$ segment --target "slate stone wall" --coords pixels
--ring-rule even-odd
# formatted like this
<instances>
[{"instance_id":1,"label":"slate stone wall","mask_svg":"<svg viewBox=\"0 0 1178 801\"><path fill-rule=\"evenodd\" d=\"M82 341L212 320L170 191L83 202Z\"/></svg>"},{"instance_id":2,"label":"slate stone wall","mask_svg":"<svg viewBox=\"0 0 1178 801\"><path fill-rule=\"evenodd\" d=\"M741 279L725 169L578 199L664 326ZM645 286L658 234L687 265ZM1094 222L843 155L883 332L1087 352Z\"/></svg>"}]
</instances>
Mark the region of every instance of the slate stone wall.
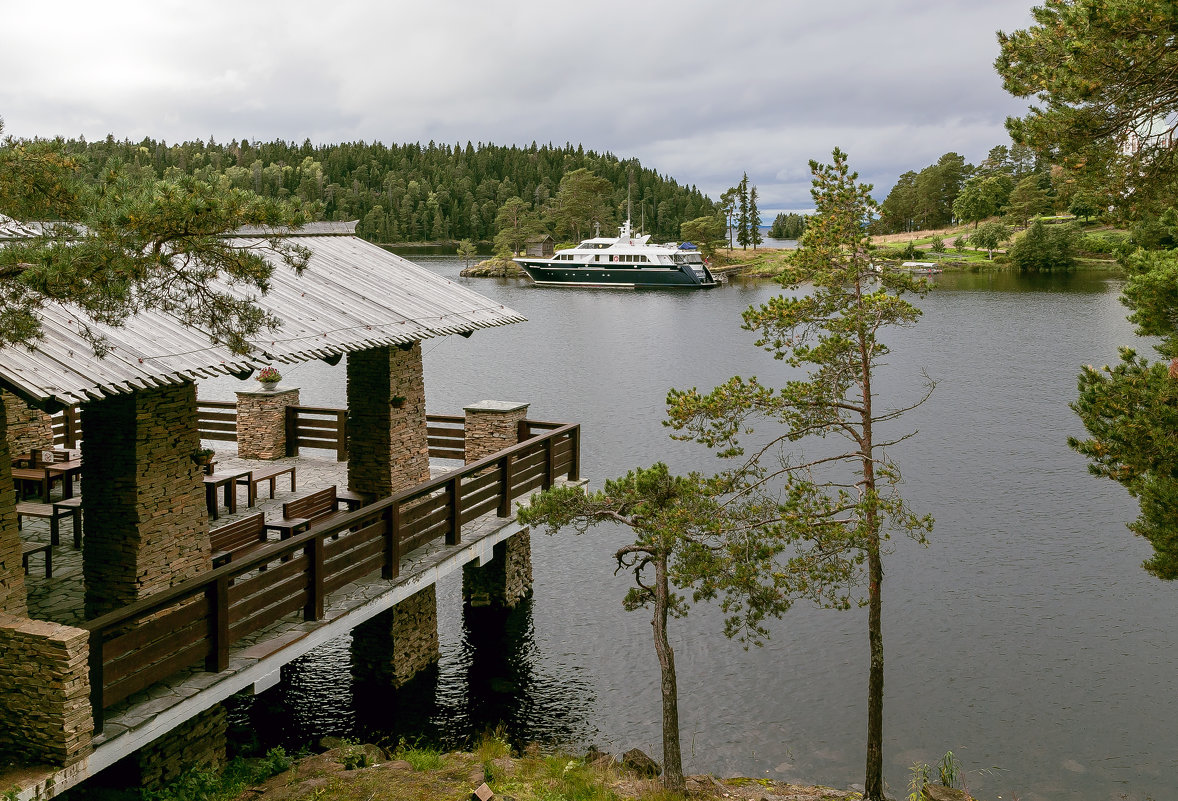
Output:
<instances>
[{"instance_id":1,"label":"slate stone wall","mask_svg":"<svg viewBox=\"0 0 1178 801\"><path fill-rule=\"evenodd\" d=\"M84 571L87 616L91 618L141 599L211 569L208 515L200 469L191 458L200 445L196 422L195 384L187 383L89 402L82 416L85 470L84 515Z\"/></svg>"},{"instance_id":2,"label":"slate stone wall","mask_svg":"<svg viewBox=\"0 0 1178 801\"><path fill-rule=\"evenodd\" d=\"M141 787L153 789L173 780L190 768L210 767L224 765L227 755L227 714L223 705L217 704L136 752L133 757L138 763Z\"/></svg>"},{"instance_id":3,"label":"slate stone wall","mask_svg":"<svg viewBox=\"0 0 1178 801\"><path fill-rule=\"evenodd\" d=\"M405 599L389 610L357 626L353 631L353 668L359 680L378 680L396 687L404 685L418 673L438 661L440 653L437 626L436 586L431 584Z\"/></svg>"},{"instance_id":4,"label":"slate stone wall","mask_svg":"<svg viewBox=\"0 0 1178 801\"><path fill-rule=\"evenodd\" d=\"M298 387L271 391L259 391L237 392L237 449L239 458L268 460L286 457L286 407L300 405L300 396Z\"/></svg>"},{"instance_id":5,"label":"slate stone wall","mask_svg":"<svg viewBox=\"0 0 1178 801\"><path fill-rule=\"evenodd\" d=\"M4 404L7 427L6 439L10 453L23 457L28 455L32 450L51 449L53 445L52 418L47 414L30 406L16 396L8 392L0 391L0 400Z\"/></svg>"},{"instance_id":6,"label":"slate stone wall","mask_svg":"<svg viewBox=\"0 0 1178 801\"><path fill-rule=\"evenodd\" d=\"M93 727L89 695L88 650L88 631L54 623L0 614L0 715L0 762L14 761L65 767L77 762L90 753Z\"/></svg>"},{"instance_id":7,"label":"slate stone wall","mask_svg":"<svg viewBox=\"0 0 1178 801\"><path fill-rule=\"evenodd\" d=\"M475 561L463 565L463 598L466 605L473 608L487 607L501 609L515 608L521 601L531 595L533 580L529 530L524 530L495 545L493 559L482 567Z\"/></svg>"},{"instance_id":8,"label":"slate stone wall","mask_svg":"<svg viewBox=\"0 0 1178 801\"><path fill-rule=\"evenodd\" d=\"M21 542L15 515L15 494L11 473L11 462L7 434L7 414L0 414L0 612L21 617L27 616L27 599L21 554ZM16 400L12 395L4 393L0 395L0 403L7 408L9 401Z\"/></svg>"},{"instance_id":9,"label":"slate stone wall","mask_svg":"<svg viewBox=\"0 0 1178 801\"><path fill-rule=\"evenodd\" d=\"M349 489L372 498L384 497L429 479L429 460L426 424L425 393L421 345L418 341L407 351L395 346L375 348L348 354L347 363ZM394 407L393 400L397 395L406 399L400 407Z\"/></svg>"}]
</instances>

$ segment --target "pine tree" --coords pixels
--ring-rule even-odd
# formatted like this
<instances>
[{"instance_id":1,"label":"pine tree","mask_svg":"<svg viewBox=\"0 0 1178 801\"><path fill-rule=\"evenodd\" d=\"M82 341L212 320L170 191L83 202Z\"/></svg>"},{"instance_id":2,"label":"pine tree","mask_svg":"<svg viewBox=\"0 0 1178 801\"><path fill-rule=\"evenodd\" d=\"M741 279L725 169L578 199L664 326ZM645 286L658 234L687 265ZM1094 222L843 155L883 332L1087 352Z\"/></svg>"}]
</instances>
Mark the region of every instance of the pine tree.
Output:
<instances>
[{"instance_id":1,"label":"pine tree","mask_svg":"<svg viewBox=\"0 0 1178 801\"><path fill-rule=\"evenodd\" d=\"M760 217L757 205L757 190L755 185L749 189L749 215L750 221L749 238L754 250L759 244L763 242L763 237L760 231Z\"/></svg>"},{"instance_id":2,"label":"pine tree","mask_svg":"<svg viewBox=\"0 0 1178 801\"><path fill-rule=\"evenodd\" d=\"M749 208L748 177L746 172L737 186L737 201L738 205L736 238L738 244L747 249L750 241L749 234Z\"/></svg>"}]
</instances>

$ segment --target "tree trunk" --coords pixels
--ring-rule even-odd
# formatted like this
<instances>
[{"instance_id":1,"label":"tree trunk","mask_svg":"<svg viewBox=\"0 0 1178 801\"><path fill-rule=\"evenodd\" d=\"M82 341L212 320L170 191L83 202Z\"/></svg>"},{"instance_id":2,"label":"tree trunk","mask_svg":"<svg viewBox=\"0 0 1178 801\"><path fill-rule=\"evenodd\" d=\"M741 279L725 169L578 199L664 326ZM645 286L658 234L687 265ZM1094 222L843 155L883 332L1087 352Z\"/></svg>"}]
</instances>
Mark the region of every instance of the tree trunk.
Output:
<instances>
[{"instance_id":1,"label":"tree trunk","mask_svg":"<svg viewBox=\"0 0 1178 801\"><path fill-rule=\"evenodd\" d=\"M868 801L884 801L882 771L883 691L884 683L884 662L881 605L882 563L879 551L878 536L874 536L868 556L869 572L869 629L870 663L868 691L868 725L866 771L864 799Z\"/></svg>"},{"instance_id":2,"label":"tree trunk","mask_svg":"<svg viewBox=\"0 0 1178 801\"><path fill-rule=\"evenodd\" d=\"M667 637L668 606L670 597L667 573L667 553L660 552L655 555L654 562L656 574L654 613L652 621L655 646L659 658L661 678L663 752L664 763L663 784L668 791L683 793L685 787L680 746L677 701L677 683L673 652Z\"/></svg>"}]
</instances>

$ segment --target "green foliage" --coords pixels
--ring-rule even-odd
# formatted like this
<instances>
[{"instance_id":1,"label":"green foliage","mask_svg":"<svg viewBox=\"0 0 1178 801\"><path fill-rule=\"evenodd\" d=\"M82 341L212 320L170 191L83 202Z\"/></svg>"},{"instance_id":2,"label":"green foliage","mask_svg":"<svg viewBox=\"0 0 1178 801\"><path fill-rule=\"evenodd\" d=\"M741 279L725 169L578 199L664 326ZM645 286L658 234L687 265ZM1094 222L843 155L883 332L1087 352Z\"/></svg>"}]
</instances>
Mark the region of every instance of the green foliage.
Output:
<instances>
[{"instance_id":1,"label":"green foliage","mask_svg":"<svg viewBox=\"0 0 1178 801\"><path fill-rule=\"evenodd\" d=\"M734 487L782 488L772 500L778 519L772 524L775 540L792 548L788 565L789 591L827 605L846 608L856 591L849 580L866 567L870 655L866 797L882 799L882 701L883 647L881 621L882 543L896 530L923 542L932 525L931 517L914 515L899 492L900 473L871 433L878 422L898 418L904 408L876 411L873 374L889 351L877 335L884 327L914 324L921 313L901 296L928 286L904 271L886 270L878 275L872 268L873 249L864 224L877 208L868 186L859 184L843 153L835 149L831 166L811 162L815 211L801 246L781 282L794 292L745 311L744 327L758 335L756 344L790 366L809 370L806 379L793 379L777 390L738 376L707 393L673 390L668 397L668 424L678 432L675 436L703 443L736 465L719 476ZM784 433L746 452L743 441L760 418ZM819 456L806 456L803 440L833 436L847 440L846 451L824 445ZM761 496L757 503L767 508L770 499Z\"/></svg>"},{"instance_id":2,"label":"green foliage","mask_svg":"<svg viewBox=\"0 0 1178 801\"><path fill-rule=\"evenodd\" d=\"M559 235L572 235L578 240L582 239L598 225L608 232L613 225L614 216L609 207L610 182L595 175L588 168L581 168L567 173L561 178L559 188L547 214L553 229Z\"/></svg>"},{"instance_id":3,"label":"green foliage","mask_svg":"<svg viewBox=\"0 0 1178 801\"><path fill-rule=\"evenodd\" d=\"M247 340L277 322L258 308L249 295L266 291L273 268L260 251L268 250L297 271L304 267L309 253L303 247L277 237L247 243L223 236L246 224L276 228L301 224L306 216L297 205L264 198L216 179L183 174L156 180L115 164L90 184L82 180L80 161L67 154L62 143L43 143L31 148L8 138L0 147L0 200L27 219L56 219L64 222L46 229L42 235L10 243L0 250L0 345L30 342L40 336L39 311L47 301L71 302L100 323L119 325L129 315L148 308L166 311L188 324L209 331L212 338L240 353L247 350ZM92 332L84 328L97 354L104 353L105 344ZM235 292L213 286L215 282L238 285Z\"/></svg>"},{"instance_id":4,"label":"green foliage","mask_svg":"<svg viewBox=\"0 0 1178 801\"><path fill-rule=\"evenodd\" d=\"M1127 215L1136 216L1157 203L1169 204L1178 169L1174 156L1175 113L1178 108L1172 77L1178 65L1178 52L1171 46L1174 9L1171 0L1056 0L1032 9L1035 24L1024 30L998 34L1001 53L995 64L1007 90L1016 96L1036 99L1025 116L1006 120L1013 139L1053 158L1052 162L1083 183L1104 187L1112 203Z\"/></svg>"},{"instance_id":5,"label":"green foliage","mask_svg":"<svg viewBox=\"0 0 1178 801\"><path fill-rule=\"evenodd\" d=\"M989 258L993 260L993 251L999 247L1002 243L1010 238L1011 233L1009 228L1000 222L993 221L981 225L970 235L969 240L974 247L987 250Z\"/></svg>"},{"instance_id":6,"label":"green foliage","mask_svg":"<svg viewBox=\"0 0 1178 801\"><path fill-rule=\"evenodd\" d=\"M264 759L256 760L234 759L221 770L209 768L197 768L188 770L174 781L157 790L142 789L141 801L230 801L238 797L248 786L262 782L291 768L293 764L292 760L280 746L268 751Z\"/></svg>"},{"instance_id":7,"label":"green foliage","mask_svg":"<svg viewBox=\"0 0 1178 801\"><path fill-rule=\"evenodd\" d=\"M806 215L794 213L780 213L775 218L769 232L770 238L798 240L804 234L806 223Z\"/></svg>"},{"instance_id":8,"label":"green foliage","mask_svg":"<svg viewBox=\"0 0 1178 801\"><path fill-rule=\"evenodd\" d=\"M497 232L494 239L495 252L505 255L515 255L524 249L528 239L541 231L539 216L530 209L527 203L518 197L511 197L501 206L496 216L495 223Z\"/></svg>"},{"instance_id":9,"label":"green foliage","mask_svg":"<svg viewBox=\"0 0 1178 801\"><path fill-rule=\"evenodd\" d=\"M469 239L463 239L458 243L456 254L464 263L464 265L468 264L474 257L476 253L476 248L473 242Z\"/></svg>"},{"instance_id":10,"label":"green foliage","mask_svg":"<svg viewBox=\"0 0 1178 801\"><path fill-rule=\"evenodd\" d=\"M1072 197L1071 201L1068 208L1068 212L1077 217L1081 217L1086 220L1091 217L1099 214L1101 210L1100 201L1096 194L1089 191L1082 190L1076 192Z\"/></svg>"},{"instance_id":11,"label":"green foliage","mask_svg":"<svg viewBox=\"0 0 1178 801\"><path fill-rule=\"evenodd\" d=\"M958 153L950 152L943 155L936 164L925 168L918 173L908 171L901 176L880 207L879 230L886 233L943 227L949 224L954 216L954 203L972 169Z\"/></svg>"},{"instance_id":12,"label":"green foliage","mask_svg":"<svg viewBox=\"0 0 1178 801\"><path fill-rule=\"evenodd\" d=\"M918 252L913 241L908 241L902 251L903 258L907 260L912 260L917 258Z\"/></svg>"},{"instance_id":13,"label":"green foliage","mask_svg":"<svg viewBox=\"0 0 1178 801\"><path fill-rule=\"evenodd\" d=\"M1038 215L1051 213L1051 202L1047 192L1042 185L1042 179L1039 175L1031 174L1021 179L1011 192L1006 205L1006 211L1010 218L1022 225L1026 225L1030 219Z\"/></svg>"},{"instance_id":14,"label":"green foliage","mask_svg":"<svg viewBox=\"0 0 1178 801\"><path fill-rule=\"evenodd\" d=\"M938 236L934 236L930 244L931 251L938 254L944 254L946 251L946 246L944 240Z\"/></svg>"},{"instance_id":15,"label":"green foliage","mask_svg":"<svg viewBox=\"0 0 1178 801\"><path fill-rule=\"evenodd\" d=\"M437 770L444 766L444 758L442 753L439 749L419 741L410 744L405 738L401 738L396 749L396 757L409 763L414 770L418 771Z\"/></svg>"},{"instance_id":16,"label":"green foliage","mask_svg":"<svg viewBox=\"0 0 1178 801\"><path fill-rule=\"evenodd\" d=\"M716 249L724 244L725 234L725 224L722 218L714 216L707 216L684 222L680 228L680 236L685 241L689 241L698 246L705 257L712 258Z\"/></svg>"},{"instance_id":17,"label":"green foliage","mask_svg":"<svg viewBox=\"0 0 1178 801\"><path fill-rule=\"evenodd\" d=\"M966 245L966 239L962 236L957 236L953 241L953 247L956 252L960 254L960 253L964 252Z\"/></svg>"},{"instance_id":18,"label":"green foliage","mask_svg":"<svg viewBox=\"0 0 1178 801\"><path fill-rule=\"evenodd\" d=\"M1045 225L1040 221L1036 221L1024 234L1016 240L1008 252L1011 262L1021 271L1067 271L1075 266L1075 246L1077 237L1076 230L1072 225Z\"/></svg>"}]
</instances>

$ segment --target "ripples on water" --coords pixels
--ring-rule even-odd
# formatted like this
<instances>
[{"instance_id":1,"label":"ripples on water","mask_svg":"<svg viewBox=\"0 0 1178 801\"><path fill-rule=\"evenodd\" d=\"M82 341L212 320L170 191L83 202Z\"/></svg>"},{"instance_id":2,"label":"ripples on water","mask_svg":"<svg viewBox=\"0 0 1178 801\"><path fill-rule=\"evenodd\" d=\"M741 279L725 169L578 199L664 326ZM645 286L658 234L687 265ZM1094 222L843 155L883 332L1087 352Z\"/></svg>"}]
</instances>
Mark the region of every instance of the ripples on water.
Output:
<instances>
[{"instance_id":1,"label":"ripples on water","mask_svg":"<svg viewBox=\"0 0 1178 801\"><path fill-rule=\"evenodd\" d=\"M1167 798L1178 753L1173 716L1176 606L1173 586L1149 578L1139 567L1149 548L1125 529L1136 507L1118 485L1091 477L1064 440L1083 431L1069 408L1080 364L1113 362L1118 345L1134 343L1113 283L1093 273L1068 276L942 275L918 325L886 337L893 351L877 385L882 396L912 400L923 369L939 382L933 398L902 421L920 434L894 449L913 507L938 519L928 549L897 540L885 564L885 772L895 795L901 794L912 761L933 762L951 748L967 767L970 788L991 798ZM535 596L505 621L481 621L472 632L461 620L459 578L439 586L440 666L399 694L352 686L348 638L341 638L286 669L282 685L238 706L233 719L267 743L305 744L326 733L390 742L420 735L457 745L502 722L513 739L659 751L658 675L646 613L620 610L627 579L614 576L610 555L627 533L603 527L584 537L534 535ZM741 310L776 293L773 284L734 284L702 293L546 290L518 281L465 281L452 258L419 261L528 316L530 323L424 343L430 412L449 413L482 398L529 401L533 418L583 423L583 473L595 483L661 459L679 470L710 468L709 456L698 447L669 441L661 422L667 388L710 387L736 373L779 384L783 365L755 349L739 325ZM776 625L767 647L746 652L723 638L716 610L701 606L672 626L679 672L685 761L688 769L847 785L862 780L867 658L865 615L796 608ZM308 405L344 405L344 369L309 364L290 371ZM231 397L235 381L202 383L202 397Z\"/></svg>"}]
</instances>

